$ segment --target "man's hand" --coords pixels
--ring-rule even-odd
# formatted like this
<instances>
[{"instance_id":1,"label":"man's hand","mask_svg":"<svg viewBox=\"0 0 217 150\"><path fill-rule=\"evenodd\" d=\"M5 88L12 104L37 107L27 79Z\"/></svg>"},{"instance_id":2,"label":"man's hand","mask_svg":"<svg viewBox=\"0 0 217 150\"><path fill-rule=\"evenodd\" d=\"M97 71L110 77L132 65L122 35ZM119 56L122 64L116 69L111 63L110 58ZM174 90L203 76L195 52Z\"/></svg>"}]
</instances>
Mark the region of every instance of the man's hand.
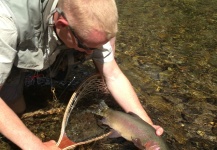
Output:
<instances>
[{"instance_id":1,"label":"man's hand","mask_svg":"<svg viewBox=\"0 0 217 150\"><path fill-rule=\"evenodd\" d=\"M161 136L162 135L164 131L163 128L157 125L151 125L155 128L156 132L156 135Z\"/></svg>"},{"instance_id":2,"label":"man's hand","mask_svg":"<svg viewBox=\"0 0 217 150\"><path fill-rule=\"evenodd\" d=\"M45 148L46 146L45 150L62 150L55 144L57 143L53 140L50 141L42 143L45 145Z\"/></svg>"}]
</instances>

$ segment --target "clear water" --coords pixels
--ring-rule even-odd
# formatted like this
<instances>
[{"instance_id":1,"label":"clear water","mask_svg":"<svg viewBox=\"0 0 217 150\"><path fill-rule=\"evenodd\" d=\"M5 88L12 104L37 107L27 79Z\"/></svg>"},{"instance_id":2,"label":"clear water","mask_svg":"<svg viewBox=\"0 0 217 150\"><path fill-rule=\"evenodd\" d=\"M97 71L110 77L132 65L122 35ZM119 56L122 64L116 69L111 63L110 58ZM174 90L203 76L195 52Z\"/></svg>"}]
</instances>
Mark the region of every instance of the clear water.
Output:
<instances>
[{"instance_id":1,"label":"clear water","mask_svg":"<svg viewBox=\"0 0 217 150\"><path fill-rule=\"evenodd\" d=\"M117 36L116 53L116 58L118 63L133 85L144 107L155 123L162 126L165 131L163 137L171 149L178 150L217 150L217 51L217 0L117 0L119 15L119 31ZM24 123L39 137L45 141L52 139L58 140L63 113L72 92L69 88L60 104L48 100L52 98L49 87L30 87L25 94L27 98L34 102L29 103L29 109L33 112L39 108L42 108L42 113L31 117L23 118ZM82 146L76 149L103 150L108 150L112 149L119 150L132 150L137 149L133 144L122 139L105 139L86 145ZM0 136L0 149L18 149L4 138ZM84 69L75 73L79 77L82 72L82 76L88 75L90 66L84 63ZM65 90L62 86L57 89L57 95ZM52 107L61 109L48 112ZM85 118L86 122L91 123L87 119ZM80 124L83 120L78 120ZM33 95L29 96L30 92Z\"/></svg>"}]
</instances>

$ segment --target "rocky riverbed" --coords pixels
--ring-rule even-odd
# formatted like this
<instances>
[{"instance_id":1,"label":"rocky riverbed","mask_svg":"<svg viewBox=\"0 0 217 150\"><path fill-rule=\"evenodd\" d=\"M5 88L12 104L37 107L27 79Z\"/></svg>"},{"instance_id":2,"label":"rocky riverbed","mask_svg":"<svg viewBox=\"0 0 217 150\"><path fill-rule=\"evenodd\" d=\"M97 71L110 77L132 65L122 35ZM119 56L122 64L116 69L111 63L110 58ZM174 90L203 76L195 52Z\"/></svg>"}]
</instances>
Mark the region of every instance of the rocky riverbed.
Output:
<instances>
[{"instance_id":1,"label":"rocky riverbed","mask_svg":"<svg viewBox=\"0 0 217 150\"><path fill-rule=\"evenodd\" d=\"M116 51L116 59L124 73L125 73L132 83L144 107L155 123L162 126L165 130L163 137L171 149L178 150L217 150L217 49L217 32L216 28L217 20L217 0L211 0L207 1L201 0L133 0L129 1L117 0L119 12L119 30L117 38ZM71 95L82 80L87 77L95 71L92 65L88 62L79 67L79 71L75 71L73 75L77 77L71 86L67 88L67 84L59 81L55 83L57 96L61 101L52 101L53 96L50 90L50 86L32 85L25 89L25 96L28 101L28 108L27 112L22 119L27 126L39 137L44 141L52 139L58 140L64 110ZM109 150L113 149L118 150L132 150L137 149L132 143L128 142L121 138L115 139L105 139L76 148L80 150L86 149L91 150ZM1 149L10 150L19 149L0 135L0 145ZM82 119L88 122L87 118ZM73 79L71 78L68 83Z\"/></svg>"}]
</instances>

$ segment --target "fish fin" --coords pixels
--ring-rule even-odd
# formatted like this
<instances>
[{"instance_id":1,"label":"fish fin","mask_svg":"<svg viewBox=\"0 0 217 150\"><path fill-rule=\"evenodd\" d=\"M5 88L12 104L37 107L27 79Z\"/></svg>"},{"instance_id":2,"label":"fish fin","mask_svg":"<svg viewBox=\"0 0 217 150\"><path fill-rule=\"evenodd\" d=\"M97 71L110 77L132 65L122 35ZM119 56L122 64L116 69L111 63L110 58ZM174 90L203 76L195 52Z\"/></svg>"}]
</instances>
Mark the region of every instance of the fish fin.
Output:
<instances>
[{"instance_id":1,"label":"fish fin","mask_svg":"<svg viewBox=\"0 0 217 150\"><path fill-rule=\"evenodd\" d=\"M101 110L105 110L109 108L107 104L106 104L104 100L101 100L100 104L99 105L99 109Z\"/></svg>"},{"instance_id":2,"label":"fish fin","mask_svg":"<svg viewBox=\"0 0 217 150\"><path fill-rule=\"evenodd\" d=\"M111 129L111 135L110 133L108 137L111 138L117 138L122 136L116 131L117 130Z\"/></svg>"},{"instance_id":3,"label":"fish fin","mask_svg":"<svg viewBox=\"0 0 217 150\"><path fill-rule=\"evenodd\" d=\"M142 150L145 150L145 145L144 147L140 139L138 138L132 138L132 142L133 142L135 146Z\"/></svg>"},{"instance_id":4,"label":"fish fin","mask_svg":"<svg viewBox=\"0 0 217 150\"><path fill-rule=\"evenodd\" d=\"M98 126L103 128L104 127L108 127L109 125L106 119L105 118L101 118L97 120L97 124ZM107 126L104 126L105 125Z\"/></svg>"},{"instance_id":5,"label":"fish fin","mask_svg":"<svg viewBox=\"0 0 217 150\"><path fill-rule=\"evenodd\" d=\"M146 150L160 150L161 148L160 147L156 142L152 141L147 141L149 142L146 142L144 146L145 146Z\"/></svg>"},{"instance_id":6,"label":"fish fin","mask_svg":"<svg viewBox=\"0 0 217 150\"><path fill-rule=\"evenodd\" d=\"M132 112L128 112L129 115L130 113L130 115L135 117L139 119L144 121L141 117L136 114Z\"/></svg>"}]
</instances>

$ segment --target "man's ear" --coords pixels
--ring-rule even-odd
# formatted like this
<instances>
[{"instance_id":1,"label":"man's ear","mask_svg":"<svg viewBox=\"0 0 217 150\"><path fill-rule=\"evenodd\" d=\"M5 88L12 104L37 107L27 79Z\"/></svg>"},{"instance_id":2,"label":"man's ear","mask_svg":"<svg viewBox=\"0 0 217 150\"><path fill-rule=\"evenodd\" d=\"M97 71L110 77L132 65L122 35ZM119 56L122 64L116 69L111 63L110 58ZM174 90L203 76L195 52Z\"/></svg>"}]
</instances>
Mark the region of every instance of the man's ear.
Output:
<instances>
[{"instance_id":1,"label":"man's ear","mask_svg":"<svg viewBox=\"0 0 217 150\"><path fill-rule=\"evenodd\" d=\"M60 29L65 27L68 26L69 26L69 25L68 21L61 16L57 18L55 22L55 27Z\"/></svg>"}]
</instances>

